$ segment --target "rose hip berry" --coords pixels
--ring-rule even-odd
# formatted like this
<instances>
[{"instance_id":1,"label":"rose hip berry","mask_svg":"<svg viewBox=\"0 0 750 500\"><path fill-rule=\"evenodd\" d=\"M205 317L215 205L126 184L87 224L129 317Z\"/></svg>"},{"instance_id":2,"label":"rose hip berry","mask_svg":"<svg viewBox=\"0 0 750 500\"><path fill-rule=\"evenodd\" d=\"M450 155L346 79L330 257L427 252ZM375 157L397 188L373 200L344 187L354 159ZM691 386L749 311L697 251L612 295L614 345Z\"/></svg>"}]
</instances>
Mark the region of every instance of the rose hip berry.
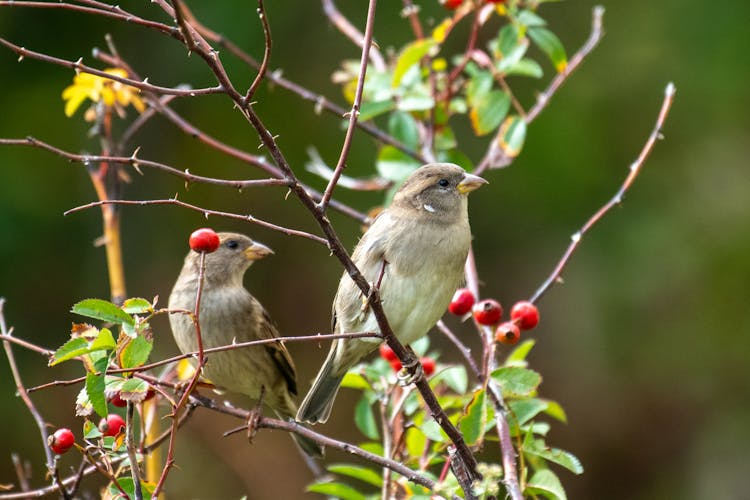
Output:
<instances>
[{"instance_id":1,"label":"rose hip berry","mask_svg":"<svg viewBox=\"0 0 750 500\"><path fill-rule=\"evenodd\" d=\"M458 316L462 316L470 311L476 300L472 292L466 288L461 288L456 291L447 309L453 314Z\"/></svg>"},{"instance_id":2,"label":"rose hip berry","mask_svg":"<svg viewBox=\"0 0 750 500\"><path fill-rule=\"evenodd\" d=\"M539 311L535 305L527 301L519 301L512 307L510 315L511 315L511 320L517 324L521 330L527 330L532 329L539 323Z\"/></svg>"},{"instance_id":3,"label":"rose hip berry","mask_svg":"<svg viewBox=\"0 0 750 500\"><path fill-rule=\"evenodd\" d=\"M450 10L454 10L458 8L463 2L463 0L441 0L442 3L444 7Z\"/></svg>"},{"instance_id":4,"label":"rose hip berry","mask_svg":"<svg viewBox=\"0 0 750 500\"><path fill-rule=\"evenodd\" d=\"M495 340L504 344L513 345L517 343L520 339L521 332L519 327L512 321L501 323L497 328L495 334Z\"/></svg>"},{"instance_id":5,"label":"rose hip berry","mask_svg":"<svg viewBox=\"0 0 750 500\"><path fill-rule=\"evenodd\" d=\"M213 229L207 228L202 228L194 231L190 236L189 241L189 245L192 250L201 253L201 252L210 253L216 250L220 244L220 240L218 235Z\"/></svg>"},{"instance_id":6,"label":"rose hip berry","mask_svg":"<svg viewBox=\"0 0 750 500\"><path fill-rule=\"evenodd\" d=\"M122 408L127 406L127 401L123 400L121 397L119 392L117 392L110 398L110 402L113 406Z\"/></svg>"},{"instance_id":7,"label":"rose hip berry","mask_svg":"<svg viewBox=\"0 0 750 500\"><path fill-rule=\"evenodd\" d=\"M436 364L435 360L429 357L422 357L420 360L425 376L428 377L434 373L436 368Z\"/></svg>"},{"instance_id":8,"label":"rose hip berry","mask_svg":"<svg viewBox=\"0 0 750 500\"><path fill-rule=\"evenodd\" d=\"M120 432L125 426L125 422L123 418L119 415L114 413L110 413L106 418L101 420L99 424L99 429L104 436L108 436L112 437L117 436Z\"/></svg>"},{"instance_id":9,"label":"rose hip berry","mask_svg":"<svg viewBox=\"0 0 750 500\"><path fill-rule=\"evenodd\" d=\"M502 305L493 299L484 299L474 305L472 309L473 315L477 322L483 325L487 325L489 326L497 324L502 316L503 312Z\"/></svg>"},{"instance_id":10,"label":"rose hip berry","mask_svg":"<svg viewBox=\"0 0 750 500\"><path fill-rule=\"evenodd\" d=\"M61 455L68 451L73 445L75 441L74 435L70 429L66 428L60 428L54 432L51 436L48 437L48 444L54 453Z\"/></svg>"},{"instance_id":11,"label":"rose hip berry","mask_svg":"<svg viewBox=\"0 0 750 500\"><path fill-rule=\"evenodd\" d=\"M379 347L380 356L387 361L392 362L398 360L398 358L396 354L393 350L388 344L384 342Z\"/></svg>"},{"instance_id":12,"label":"rose hip berry","mask_svg":"<svg viewBox=\"0 0 750 500\"><path fill-rule=\"evenodd\" d=\"M402 364L400 360L397 358L389 362L392 368L395 372L399 372L402 368Z\"/></svg>"}]
</instances>

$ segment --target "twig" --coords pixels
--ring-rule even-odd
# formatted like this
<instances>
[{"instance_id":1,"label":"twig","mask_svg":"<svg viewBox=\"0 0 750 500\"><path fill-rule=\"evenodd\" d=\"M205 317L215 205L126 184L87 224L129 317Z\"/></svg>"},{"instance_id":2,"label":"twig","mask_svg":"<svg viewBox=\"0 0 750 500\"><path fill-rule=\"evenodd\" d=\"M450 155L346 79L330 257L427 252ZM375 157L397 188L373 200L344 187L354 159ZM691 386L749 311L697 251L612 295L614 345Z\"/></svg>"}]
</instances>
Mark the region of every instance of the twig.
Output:
<instances>
[{"instance_id":1,"label":"twig","mask_svg":"<svg viewBox=\"0 0 750 500\"><path fill-rule=\"evenodd\" d=\"M583 236L613 207L621 204L624 196L638 175L643 165L653 149L657 140L662 138L661 131L672 105L675 92L674 84L670 82L665 89L665 96L654 127L636 160L630 166L628 175L614 196L593 215L587 221L578 231L571 236L571 242L560 260L550 275L531 297L530 302L535 303L540 300L549 288L558 281L565 266L577 248Z\"/></svg>"},{"instance_id":2,"label":"twig","mask_svg":"<svg viewBox=\"0 0 750 500\"><path fill-rule=\"evenodd\" d=\"M46 464L48 472L53 478L55 489L59 490L60 494L66 499L71 498L62 483L58 481L56 461L48 444L48 435L45 422L29 396L22 381L11 345L8 340L3 340L3 346L7 356L10 369L15 382L17 391L35 421L39 431L46 460ZM8 337L12 336L12 330L7 328L4 312L5 299L0 296L0 331L4 337Z\"/></svg>"},{"instance_id":3,"label":"twig","mask_svg":"<svg viewBox=\"0 0 750 500\"><path fill-rule=\"evenodd\" d=\"M603 6L595 6L592 12L592 25L590 35L581 47L570 59L564 70L556 74L548 86L537 98L536 102L525 115L525 121L527 125L533 122L536 118L547 105L556 92L598 44L603 36L602 21L605 10ZM514 159L507 156L499 146L499 137L495 136L491 142L487 152L475 170L475 175L480 175L488 169L504 167L510 164Z\"/></svg>"},{"instance_id":4,"label":"twig","mask_svg":"<svg viewBox=\"0 0 750 500\"><path fill-rule=\"evenodd\" d=\"M258 0L258 7L257 11L263 27L264 35L264 55L256 76L248 90L245 97L245 101L249 104L258 87L264 78L267 72L272 48L272 40L270 28L268 21L266 12L264 7L263 0Z\"/></svg>"},{"instance_id":5,"label":"twig","mask_svg":"<svg viewBox=\"0 0 750 500\"><path fill-rule=\"evenodd\" d=\"M363 36L337 8L332 0L322 0L322 4L324 13L337 29L359 47L363 48L367 43L366 39L367 35ZM376 70L380 72L386 70L386 65L382 56L376 47L370 46L364 54L368 54Z\"/></svg>"},{"instance_id":6,"label":"twig","mask_svg":"<svg viewBox=\"0 0 750 500\"><path fill-rule=\"evenodd\" d=\"M292 236L296 236L308 239L327 246L327 240L321 237L302 231L288 228L271 223L257 218L251 215L243 215L206 209L184 202L175 198L170 199L150 200L105 200L93 202L67 210L63 215L68 215L72 213L98 206L107 204L130 205L142 206L151 205L175 205L202 213L207 217L211 215L216 216L241 220L249 222Z\"/></svg>"},{"instance_id":7,"label":"twig","mask_svg":"<svg viewBox=\"0 0 750 500\"><path fill-rule=\"evenodd\" d=\"M358 119L362 98L367 68L368 53L371 46L373 33L374 20L377 0L370 0L369 3L364 38L362 44L362 52L356 89L354 99L349 117L349 122L339 158L336 166L318 206L321 213L325 213L328 204L338 181L346 165L346 160L350 150L356 125Z\"/></svg>"},{"instance_id":8,"label":"twig","mask_svg":"<svg viewBox=\"0 0 750 500\"><path fill-rule=\"evenodd\" d=\"M133 481L135 498L137 500L142 500L143 498L140 475L140 467L138 462L134 436L134 428L135 424L134 413L135 404L131 401L127 401L126 422L126 445L128 457L130 462L131 476Z\"/></svg>"}]
</instances>

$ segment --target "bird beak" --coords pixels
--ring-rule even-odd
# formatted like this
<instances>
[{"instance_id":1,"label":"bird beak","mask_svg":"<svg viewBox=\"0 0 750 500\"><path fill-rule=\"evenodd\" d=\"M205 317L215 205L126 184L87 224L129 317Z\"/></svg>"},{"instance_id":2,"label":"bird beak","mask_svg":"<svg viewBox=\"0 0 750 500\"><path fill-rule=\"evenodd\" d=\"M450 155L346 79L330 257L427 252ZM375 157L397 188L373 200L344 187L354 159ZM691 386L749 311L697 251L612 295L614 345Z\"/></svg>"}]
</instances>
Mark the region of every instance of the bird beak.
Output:
<instances>
[{"instance_id":1,"label":"bird beak","mask_svg":"<svg viewBox=\"0 0 750 500\"><path fill-rule=\"evenodd\" d=\"M269 255L274 253L270 248L258 242L254 242L251 246L245 249L244 253L247 259L252 261L259 260Z\"/></svg>"},{"instance_id":2,"label":"bird beak","mask_svg":"<svg viewBox=\"0 0 750 500\"><path fill-rule=\"evenodd\" d=\"M466 173L463 180L456 186L460 194L465 194L471 192L485 184L488 184L488 181L481 177L472 174Z\"/></svg>"}]
</instances>

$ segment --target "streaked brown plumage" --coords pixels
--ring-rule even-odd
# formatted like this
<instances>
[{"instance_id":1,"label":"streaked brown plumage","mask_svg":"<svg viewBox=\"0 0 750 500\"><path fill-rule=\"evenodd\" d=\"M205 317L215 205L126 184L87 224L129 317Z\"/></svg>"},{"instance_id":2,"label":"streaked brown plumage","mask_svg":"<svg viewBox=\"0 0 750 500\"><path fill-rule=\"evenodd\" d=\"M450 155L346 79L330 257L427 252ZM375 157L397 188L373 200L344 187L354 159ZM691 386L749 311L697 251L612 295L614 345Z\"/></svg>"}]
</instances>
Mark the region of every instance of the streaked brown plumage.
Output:
<instances>
[{"instance_id":1,"label":"streaked brown plumage","mask_svg":"<svg viewBox=\"0 0 750 500\"><path fill-rule=\"evenodd\" d=\"M203 346L208 348L255 340L279 337L277 330L265 309L243 286L243 276L253 262L272 253L269 248L241 234L233 233L219 233L220 245L215 252L207 254L203 288L199 314ZM255 400L259 399L264 388L263 401L282 418L293 419L298 407L294 399L297 392L295 367L287 349L282 343L270 343L263 345L208 354L202 375L220 388L246 395ZM195 307L199 278L200 254L190 250L169 299L169 308L191 310ZM175 340L182 353L198 351L198 347L194 324L187 314L172 313L169 319ZM317 444L294 435L303 450L310 455L320 455L322 451Z\"/></svg>"},{"instance_id":2,"label":"streaked brown plumage","mask_svg":"<svg viewBox=\"0 0 750 500\"><path fill-rule=\"evenodd\" d=\"M443 314L453 294L464 279L464 266L471 240L467 206L467 194L485 183L484 179L468 174L456 165L444 163L427 164L415 171L395 194L392 204L380 214L358 243L351 258L369 282L377 282L384 260L386 264L380 290L383 306L390 325L401 343L408 344L424 336ZM345 373L379 345L378 339L348 339L333 341L327 358L297 413L297 420L311 423L324 422L329 418L335 396ZM364 309L362 292L345 272L340 281L333 307L333 333L379 331L378 324L369 309Z\"/></svg>"}]
</instances>

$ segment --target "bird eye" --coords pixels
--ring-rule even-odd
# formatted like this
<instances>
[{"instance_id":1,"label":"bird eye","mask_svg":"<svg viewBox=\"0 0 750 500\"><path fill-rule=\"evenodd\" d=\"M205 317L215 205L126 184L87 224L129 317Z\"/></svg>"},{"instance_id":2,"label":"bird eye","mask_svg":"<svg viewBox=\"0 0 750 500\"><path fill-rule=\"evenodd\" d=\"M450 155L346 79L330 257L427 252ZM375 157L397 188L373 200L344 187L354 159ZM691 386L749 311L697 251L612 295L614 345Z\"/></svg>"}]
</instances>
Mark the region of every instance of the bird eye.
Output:
<instances>
[{"instance_id":1,"label":"bird eye","mask_svg":"<svg viewBox=\"0 0 750 500\"><path fill-rule=\"evenodd\" d=\"M226 243L226 247L230 249L234 249L238 248L239 244L236 240L228 240Z\"/></svg>"},{"instance_id":2,"label":"bird eye","mask_svg":"<svg viewBox=\"0 0 750 500\"><path fill-rule=\"evenodd\" d=\"M449 185L449 181L446 179L441 179L438 183L439 186L444 187L448 187Z\"/></svg>"}]
</instances>

